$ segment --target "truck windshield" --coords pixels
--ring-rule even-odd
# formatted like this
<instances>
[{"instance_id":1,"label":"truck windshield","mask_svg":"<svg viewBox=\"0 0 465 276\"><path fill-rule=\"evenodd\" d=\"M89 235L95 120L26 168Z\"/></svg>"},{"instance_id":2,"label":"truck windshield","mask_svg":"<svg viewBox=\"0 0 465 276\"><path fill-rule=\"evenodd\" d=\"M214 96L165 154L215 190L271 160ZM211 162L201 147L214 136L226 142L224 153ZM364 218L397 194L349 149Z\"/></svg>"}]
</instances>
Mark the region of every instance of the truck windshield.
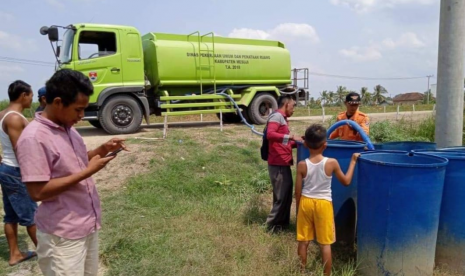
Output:
<instances>
[{"instance_id":1,"label":"truck windshield","mask_svg":"<svg viewBox=\"0 0 465 276\"><path fill-rule=\"evenodd\" d=\"M64 34L62 44L60 51L60 55L59 57L60 63L67 63L71 61L72 55L72 48L74 40L75 31L72 29L68 29Z\"/></svg>"}]
</instances>

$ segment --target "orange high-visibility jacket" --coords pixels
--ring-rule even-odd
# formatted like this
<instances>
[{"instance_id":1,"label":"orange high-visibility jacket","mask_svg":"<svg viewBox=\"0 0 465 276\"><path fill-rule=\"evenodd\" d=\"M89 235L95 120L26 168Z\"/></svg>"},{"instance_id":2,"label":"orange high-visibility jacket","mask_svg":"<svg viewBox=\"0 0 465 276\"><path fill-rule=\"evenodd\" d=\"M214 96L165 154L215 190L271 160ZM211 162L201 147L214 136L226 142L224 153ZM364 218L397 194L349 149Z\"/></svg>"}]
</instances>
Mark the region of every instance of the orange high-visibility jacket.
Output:
<instances>
[{"instance_id":1,"label":"orange high-visibility jacket","mask_svg":"<svg viewBox=\"0 0 465 276\"><path fill-rule=\"evenodd\" d=\"M330 135L330 139L340 138L340 139L344 140L363 141L360 134L348 125L345 125L338 128ZM369 135L369 117L365 114L359 111L358 111L349 119L359 124L366 134ZM348 120L346 112L340 112L337 117L337 121L344 120Z\"/></svg>"}]
</instances>

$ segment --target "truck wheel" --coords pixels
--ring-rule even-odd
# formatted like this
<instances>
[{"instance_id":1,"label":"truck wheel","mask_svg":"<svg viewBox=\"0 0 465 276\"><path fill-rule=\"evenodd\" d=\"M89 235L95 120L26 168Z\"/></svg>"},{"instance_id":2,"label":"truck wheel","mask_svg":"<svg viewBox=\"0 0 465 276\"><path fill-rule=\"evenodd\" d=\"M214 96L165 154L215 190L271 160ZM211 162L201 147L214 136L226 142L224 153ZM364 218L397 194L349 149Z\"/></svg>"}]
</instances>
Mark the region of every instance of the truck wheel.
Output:
<instances>
[{"instance_id":1,"label":"truck wheel","mask_svg":"<svg viewBox=\"0 0 465 276\"><path fill-rule=\"evenodd\" d=\"M100 114L99 119L103 129L110 134L127 134L134 133L138 131L142 122L142 108L136 100L130 96L124 95L118 95L120 96L115 96L108 99L104 102L102 110Z\"/></svg>"},{"instance_id":2,"label":"truck wheel","mask_svg":"<svg viewBox=\"0 0 465 276\"><path fill-rule=\"evenodd\" d=\"M99 120L89 120L88 122L94 127L100 129L102 129L102 126Z\"/></svg>"},{"instance_id":3,"label":"truck wheel","mask_svg":"<svg viewBox=\"0 0 465 276\"><path fill-rule=\"evenodd\" d=\"M248 114L250 119L252 123L260 125L266 123L269 115L270 115L270 109L275 110L278 108L276 99L272 95L268 93L262 93L255 96L251 104L248 108Z\"/></svg>"}]
</instances>

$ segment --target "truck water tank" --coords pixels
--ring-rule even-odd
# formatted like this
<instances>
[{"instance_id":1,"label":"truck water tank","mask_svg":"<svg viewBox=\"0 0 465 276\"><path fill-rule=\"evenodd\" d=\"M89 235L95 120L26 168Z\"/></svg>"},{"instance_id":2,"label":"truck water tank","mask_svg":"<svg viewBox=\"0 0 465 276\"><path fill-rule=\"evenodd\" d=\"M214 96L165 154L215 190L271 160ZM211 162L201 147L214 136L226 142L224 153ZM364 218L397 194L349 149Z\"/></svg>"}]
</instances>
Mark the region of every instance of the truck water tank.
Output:
<instances>
[{"instance_id":1,"label":"truck water tank","mask_svg":"<svg viewBox=\"0 0 465 276\"><path fill-rule=\"evenodd\" d=\"M332 179L332 197L335 216L336 232L336 239L338 242L342 241L350 244L354 242L355 236L356 221L357 199L357 170L355 170L351 184L347 187L342 185L334 175ZM338 140L328 140L328 145L323 154L326 157L337 159L343 172L345 173L349 166L353 154L363 152L366 144L361 142ZM298 162L304 160L310 156L309 150L302 144L299 142L297 150L297 158Z\"/></svg>"},{"instance_id":2,"label":"truck water tank","mask_svg":"<svg viewBox=\"0 0 465 276\"><path fill-rule=\"evenodd\" d=\"M200 79L204 80L204 85L211 83L214 78L218 86L223 85L285 85L291 83L291 61L289 52L282 43L276 41L215 37L212 44L212 37L202 37L202 43L198 44L199 38L195 36L155 33L149 33L143 36L144 62L147 76L152 85L163 86L180 86L199 85Z\"/></svg>"},{"instance_id":3,"label":"truck water tank","mask_svg":"<svg viewBox=\"0 0 465 276\"><path fill-rule=\"evenodd\" d=\"M358 183L357 260L360 264L360 274L365 276L406 275L433 275L436 243L446 167L449 161L445 158L417 153L372 151L361 154L358 164Z\"/></svg>"}]
</instances>

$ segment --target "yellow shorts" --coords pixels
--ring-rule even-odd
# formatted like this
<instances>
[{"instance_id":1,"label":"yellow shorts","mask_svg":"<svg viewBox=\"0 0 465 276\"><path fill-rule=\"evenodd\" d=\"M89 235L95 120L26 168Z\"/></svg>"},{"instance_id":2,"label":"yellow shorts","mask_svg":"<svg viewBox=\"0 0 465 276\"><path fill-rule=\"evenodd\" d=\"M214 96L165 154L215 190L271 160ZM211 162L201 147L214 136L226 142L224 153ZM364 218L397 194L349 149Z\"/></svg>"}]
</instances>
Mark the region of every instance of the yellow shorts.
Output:
<instances>
[{"instance_id":1,"label":"yellow shorts","mask_svg":"<svg viewBox=\"0 0 465 276\"><path fill-rule=\"evenodd\" d=\"M335 232L334 214L332 202L321 199L314 199L303 196L301 196L297 218L297 241L311 241L315 239L315 235L318 243L324 245L332 244L336 241Z\"/></svg>"}]
</instances>

